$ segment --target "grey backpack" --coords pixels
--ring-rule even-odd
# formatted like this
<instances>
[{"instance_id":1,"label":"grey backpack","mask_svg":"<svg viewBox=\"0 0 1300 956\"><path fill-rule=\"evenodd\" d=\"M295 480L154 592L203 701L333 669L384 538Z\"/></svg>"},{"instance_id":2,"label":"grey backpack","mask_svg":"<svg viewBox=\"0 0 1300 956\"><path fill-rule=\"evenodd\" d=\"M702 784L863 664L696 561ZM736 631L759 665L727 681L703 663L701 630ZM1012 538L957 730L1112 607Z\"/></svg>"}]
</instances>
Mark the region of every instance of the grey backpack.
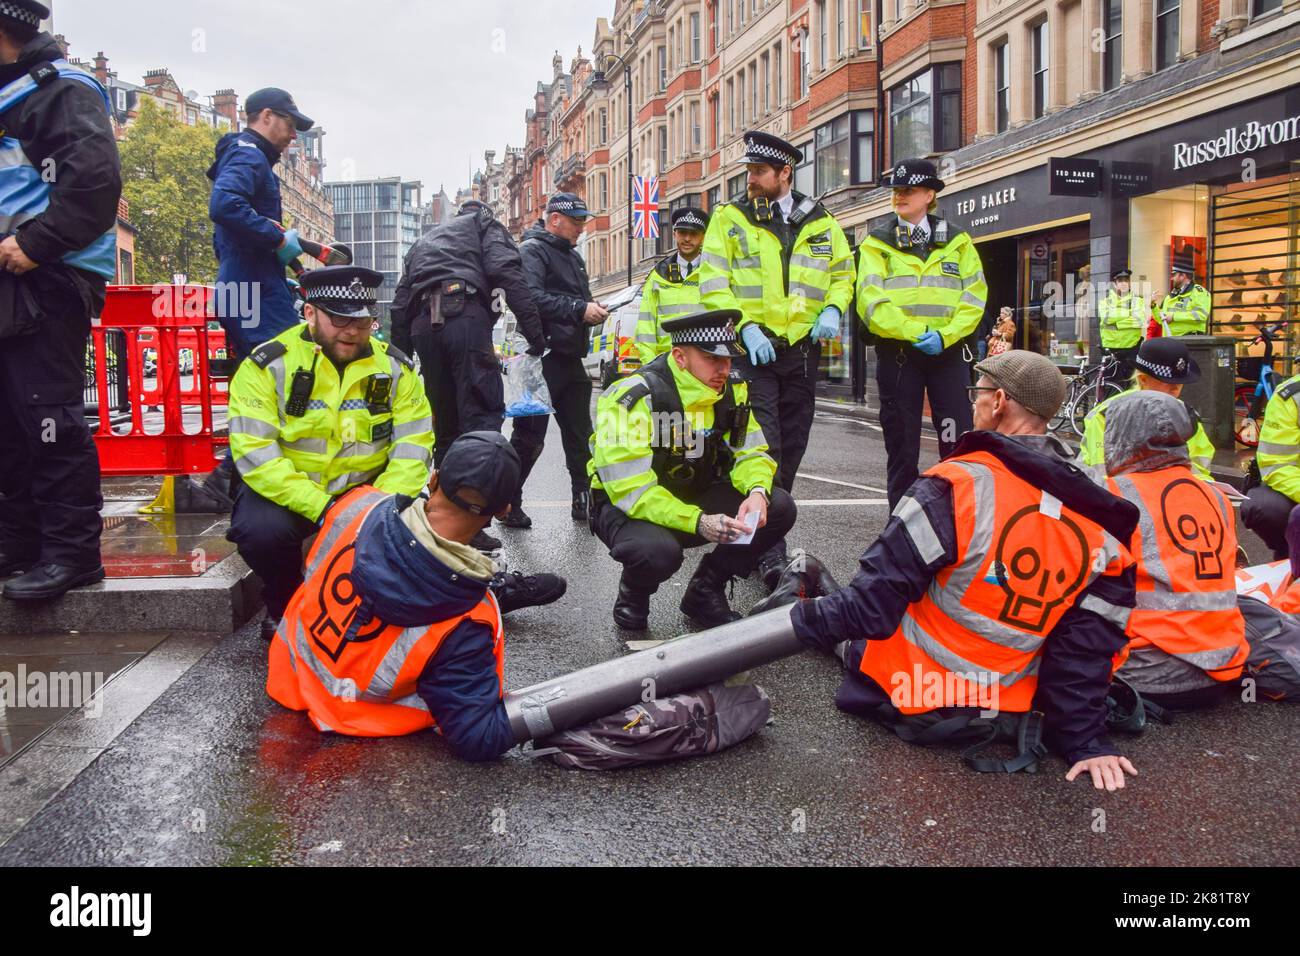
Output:
<instances>
[{"instance_id":1,"label":"grey backpack","mask_svg":"<svg viewBox=\"0 0 1300 956\"><path fill-rule=\"evenodd\" d=\"M1300 618L1248 597L1238 597L1238 603L1246 623L1246 637L1250 650L1244 672L1255 680L1259 693L1265 698L1276 701L1300 702Z\"/></svg>"},{"instance_id":2,"label":"grey backpack","mask_svg":"<svg viewBox=\"0 0 1300 956\"><path fill-rule=\"evenodd\" d=\"M549 756L557 765L572 769L603 770L654 763L724 750L756 733L770 718L770 699L760 686L746 683L731 685L717 683L694 691L640 703L586 725L552 735L534 743L533 756Z\"/></svg>"}]
</instances>

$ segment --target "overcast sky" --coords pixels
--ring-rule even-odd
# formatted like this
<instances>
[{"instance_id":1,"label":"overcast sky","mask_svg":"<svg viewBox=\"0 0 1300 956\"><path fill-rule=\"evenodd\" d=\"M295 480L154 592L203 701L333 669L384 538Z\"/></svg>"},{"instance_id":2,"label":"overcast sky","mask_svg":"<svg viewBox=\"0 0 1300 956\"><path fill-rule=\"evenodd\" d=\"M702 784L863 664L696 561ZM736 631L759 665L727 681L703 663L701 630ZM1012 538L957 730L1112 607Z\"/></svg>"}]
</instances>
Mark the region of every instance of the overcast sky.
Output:
<instances>
[{"instance_id":1,"label":"overcast sky","mask_svg":"<svg viewBox=\"0 0 1300 956\"><path fill-rule=\"evenodd\" d=\"M579 44L589 53L598 16L612 17L614 0L232 0L170 0L118 3L101 0L54 0L54 28L68 38L71 55L88 61L101 49L121 79L141 84L145 70L167 67L181 87L206 96L223 87L233 87L241 98L264 85L287 88L301 110L325 130L326 179L398 175L423 181L426 201L443 183L449 195L467 182L470 163L480 169L485 148L494 148L500 161L505 145L523 146L524 118L538 80L551 81L553 52L558 48L566 70Z\"/></svg>"}]
</instances>

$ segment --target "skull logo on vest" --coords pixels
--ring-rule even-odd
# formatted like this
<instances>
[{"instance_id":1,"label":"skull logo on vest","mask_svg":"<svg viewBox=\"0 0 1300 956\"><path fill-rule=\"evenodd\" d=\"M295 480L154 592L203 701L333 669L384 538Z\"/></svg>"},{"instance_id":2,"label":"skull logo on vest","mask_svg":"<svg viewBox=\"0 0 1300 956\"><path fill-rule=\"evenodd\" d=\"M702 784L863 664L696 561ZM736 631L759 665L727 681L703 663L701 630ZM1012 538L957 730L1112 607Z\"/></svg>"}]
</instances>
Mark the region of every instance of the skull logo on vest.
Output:
<instances>
[{"instance_id":1,"label":"skull logo on vest","mask_svg":"<svg viewBox=\"0 0 1300 956\"><path fill-rule=\"evenodd\" d=\"M1219 507L1204 488L1201 480L1186 478L1172 482L1161 494L1161 511L1166 533L1174 547L1181 552L1194 558L1194 575L1197 580L1220 580L1223 576L1222 552L1225 540L1225 530Z\"/></svg>"},{"instance_id":2,"label":"skull logo on vest","mask_svg":"<svg viewBox=\"0 0 1300 956\"><path fill-rule=\"evenodd\" d=\"M355 543L342 549L334 555L321 578L316 601L317 615L307 629L314 643L334 661L338 661L348 643L373 640L384 628L383 621L376 619L362 623L349 639L348 634L356 622L361 603L351 573L355 555ZM372 625L368 631L363 629L366 622Z\"/></svg>"},{"instance_id":3,"label":"skull logo on vest","mask_svg":"<svg viewBox=\"0 0 1300 956\"><path fill-rule=\"evenodd\" d=\"M998 620L1025 630L1042 633L1052 612L1081 587L1090 564L1087 540L1078 525L1065 514L1054 517L1042 513L1036 503L1015 513L1004 528L996 548L992 569L998 583L1007 594Z\"/></svg>"}]
</instances>

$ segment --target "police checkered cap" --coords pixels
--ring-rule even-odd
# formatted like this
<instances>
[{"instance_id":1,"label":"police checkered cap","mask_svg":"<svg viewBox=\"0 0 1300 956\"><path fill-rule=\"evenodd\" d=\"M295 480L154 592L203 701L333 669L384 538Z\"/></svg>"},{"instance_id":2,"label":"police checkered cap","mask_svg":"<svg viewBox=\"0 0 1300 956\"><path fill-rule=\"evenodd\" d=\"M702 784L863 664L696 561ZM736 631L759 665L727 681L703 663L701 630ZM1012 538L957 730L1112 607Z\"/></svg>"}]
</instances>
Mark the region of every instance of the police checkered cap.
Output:
<instances>
[{"instance_id":1,"label":"police checkered cap","mask_svg":"<svg viewBox=\"0 0 1300 956\"><path fill-rule=\"evenodd\" d=\"M733 343L737 340L734 324L729 320L719 323L682 329L671 333L672 345L709 345Z\"/></svg>"},{"instance_id":2,"label":"police checkered cap","mask_svg":"<svg viewBox=\"0 0 1300 956\"><path fill-rule=\"evenodd\" d=\"M1186 346L1175 337L1160 336L1143 342L1135 361L1135 365L1138 370L1170 384L1185 384L1199 379L1200 370Z\"/></svg>"},{"instance_id":3,"label":"police checkered cap","mask_svg":"<svg viewBox=\"0 0 1300 956\"><path fill-rule=\"evenodd\" d=\"M1060 371L1045 355L1025 350L1010 350L977 363L974 370L1006 392L1007 396L1045 420L1055 416L1066 396L1067 381Z\"/></svg>"},{"instance_id":4,"label":"police checkered cap","mask_svg":"<svg viewBox=\"0 0 1300 956\"><path fill-rule=\"evenodd\" d=\"M694 229L703 231L707 226L706 220L696 210L688 208L676 211L673 215L672 224L673 229Z\"/></svg>"},{"instance_id":5,"label":"police checkered cap","mask_svg":"<svg viewBox=\"0 0 1300 956\"><path fill-rule=\"evenodd\" d=\"M779 165L797 165L802 159L802 152L786 141L771 134L755 131L744 133L743 139L745 150L740 162L744 163L761 162Z\"/></svg>"},{"instance_id":6,"label":"police checkered cap","mask_svg":"<svg viewBox=\"0 0 1300 956\"><path fill-rule=\"evenodd\" d=\"M49 16L49 9L42 4L34 2L13 2L13 0L0 0L0 17L9 18L33 27L39 27L42 20Z\"/></svg>"},{"instance_id":7,"label":"police checkered cap","mask_svg":"<svg viewBox=\"0 0 1300 956\"><path fill-rule=\"evenodd\" d=\"M738 355L739 351L735 344L737 340L735 323L743 314L737 309L723 309L699 313L676 319L667 320L662 323L662 329L670 335L673 346L694 346L717 355Z\"/></svg>"},{"instance_id":8,"label":"police checkered cap","mask_svg":"<svg viewBox=\"0 0 1300 956\"><path fill-rule=\"evenodd\" d=\"M926 160L912 159L901 161L885 173L884 184L892 188L898 188L910 186L924 186L939 191L944 188L944 183L938 177L934 164Z\"/></svg>"},{"instance_id":9,"label":"police checkered cap","mask_svg":"<svg viewBox=\"0 0 1300 956\"><path fill-rule=\"evenodd\" d=\"M546 213L558 212L574 218L583 218L590 215L583 199L572 193L559 193L550 198L546 206Z\"/></svg>"},{"instance_id":10,"label":"police checkered cap","mask_svg":"<svg viewBox=\"0 0 1300 956\"><path fill-rule=\"evenodd\" d=\"M378 301L378 289L364 284L358 277L346 284L316 286L306 293L308 301L314 303L318 301L327 302L331 300L336 302L353 303L372 305Z\"/></svg>"}]
</instances>

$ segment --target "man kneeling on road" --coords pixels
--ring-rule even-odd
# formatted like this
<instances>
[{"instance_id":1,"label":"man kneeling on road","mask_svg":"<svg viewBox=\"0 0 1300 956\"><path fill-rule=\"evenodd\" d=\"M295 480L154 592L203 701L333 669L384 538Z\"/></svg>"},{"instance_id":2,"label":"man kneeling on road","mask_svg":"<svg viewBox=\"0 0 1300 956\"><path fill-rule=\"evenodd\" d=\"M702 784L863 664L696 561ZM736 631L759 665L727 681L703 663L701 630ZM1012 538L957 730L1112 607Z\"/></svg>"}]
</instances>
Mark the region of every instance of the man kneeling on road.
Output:
<instances>
[{"instance_id":1,"label":"man kneeling on road","mask_svg":"<svg viewBox=\"0 0 1300 956\"><path fill-rule=\"evenodd\" d=\"M330 510L307 561L306 580L294 596L277 629L269 653L267 693L285 707L306 712L317 729L357 736L397 736L435 727L462 759L492 760L515 744L504 705L502 612L489 589L494 563L468 543L497 514L504 515L519 483L520 466L517 454L497 431L469 432L453 442L428 484L428 499L388 495L369 485L351 490Z\"/></svg>"},{"instance_id":2,"label":"man kneeling on road","mask_svg":"<svg viewBox=\"0 0 1300 956\"><path fill-rule=\"evenodd\" d=\"M723 591L730 578L748 576L766 548L783 539L795 522L796 506L787 491L772 488L776 467L757 419L748 405L746 384L730 379L732 358L738 355L734 323L741 313L730 308L663 322L672 342L672 350L611 387L599 398L589 473L592 477L592 529L623 568L613 615L616 625L629 630L646 629L651 595L681 567L684 549L712 542L719 546L702 559L682 598L681 611L699 624L713 626L737 619ZM750 530L747 521L758 529L748 544L734 543Z\"/></svg>"},{"instance_id":3,"label":"man kneeling on road","mask_svg":"<svg viewBox=\"0 0 1300 956\"><path fill-rule=\"evenodd\" d=\"M797 635L811 646L838 653L849 671L835 699L842 710L880 720L906 740L924 744L946 741L972 744L964 757L975 770L1011 772L1033 766L1050 745L1071 764L1067 781L1089 772L1096 788L1119 789L1135 770L1104 735L1113 658L1126 644L1124 627L1135 600L1135 562L1120 543L1131 540L1138 516L1135 507L1101 488L1068 460L1071 453L1045 430L1066 395L1066 381L1045 356L1015 349L975 365L980 381L971 388L975 430L962 435L950 457L924 473L902 498L878 540L866 550L852 584L831 595L799 603L791 613ZM973 753L995 738L1019 743L1019 755L1005 761Z\"/></svg>"}]
</instances>

